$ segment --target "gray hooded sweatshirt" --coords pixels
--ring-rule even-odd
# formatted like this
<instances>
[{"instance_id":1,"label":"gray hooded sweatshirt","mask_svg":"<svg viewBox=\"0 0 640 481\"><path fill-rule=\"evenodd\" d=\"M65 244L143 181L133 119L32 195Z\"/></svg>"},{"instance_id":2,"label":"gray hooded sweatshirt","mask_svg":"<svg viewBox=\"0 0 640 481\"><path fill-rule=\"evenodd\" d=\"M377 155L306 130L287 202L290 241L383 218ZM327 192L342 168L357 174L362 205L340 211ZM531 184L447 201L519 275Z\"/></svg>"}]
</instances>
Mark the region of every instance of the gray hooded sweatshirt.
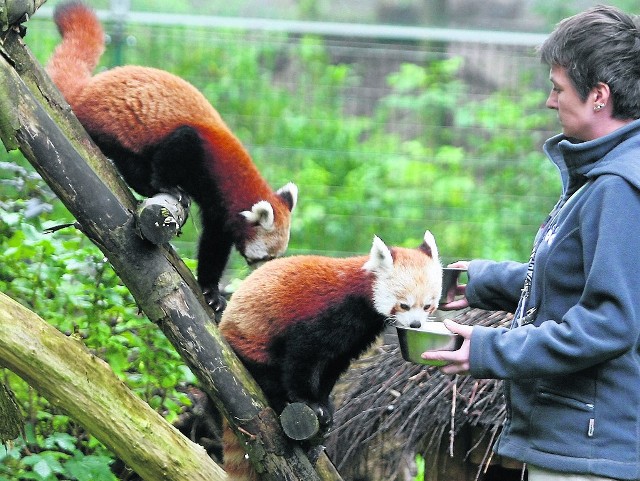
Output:
<instances>
[{"instance_id":1,"label":"gray hooded sweatshirt","mask_svg":"<svg viewBox=\"0 0 640 481\"><path fill-rule=\"evenodd\" d=\"M566 204L547 219L538 233L528 296L522 310L527 316L515 322L511 329L476 327L471 338L470 366L473 377L505 379L507 418L496 448L499 454L555 471L595 475L627 480L640 480L640 119L606 136L587 142L575 143L561 134L546 141L544 151L560 171ZM494 310L516 311L530 263L502 262L475 260L470 263L466 294L471 306Z\"/></svg>"}]
</instances>

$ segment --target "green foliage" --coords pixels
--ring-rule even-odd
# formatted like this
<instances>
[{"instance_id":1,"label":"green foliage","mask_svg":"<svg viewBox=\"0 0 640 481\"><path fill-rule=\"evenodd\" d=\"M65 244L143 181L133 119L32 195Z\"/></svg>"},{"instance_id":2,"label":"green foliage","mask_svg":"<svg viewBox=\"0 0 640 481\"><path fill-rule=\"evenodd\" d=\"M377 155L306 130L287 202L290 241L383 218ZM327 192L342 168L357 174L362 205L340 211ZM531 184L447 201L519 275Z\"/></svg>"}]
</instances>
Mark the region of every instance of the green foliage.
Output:
<instances>
[{"instance_id":1,"label":"green foliage","mask_svg":"<svg viewBox=\"0 0 640 481\"><path fill-rule=\"evenodd\" d=\"M40 315L64 333L83 340L88 348L108 362L116 374L152 406L172 421L189 401L179 386L195 380L173 348L156 326L139 314L134 301L98 249L79 232L69 228L45 235L43 230L57 223L46 219L46 214L30 219L24 217L26 200L19 199L0 205L0 290ZM0 451L0 481L5 474L11 479L53 480L57 474L71 480L101 480L114 479L109 470L111 455L67 416L58 412L15 376L5 372L5 379L15 392L27 419L27 437L3 456Z\"/></svg>"},{"instance_id":2,"label":"green foliage","mask_svg":"<svg viewBox=\"0 0 640 481\"><path fill-rule=\"evenodd\" d=\"M473 160L467 164L476 189L469 198L478 219L483 219L473 237L492 240L489 244L483 244L475 256L501 259L524 259L530 249L532 239L540 221L553 204L560 192L560 185L556 169L545 157L540 147L550 132L550 117L548 111L542 109L546 96L544 92L533 91L525 92L518 96L500 90L479 102L470 102L460 108L456 117L456 129L467 133L465 142L468 158Z\"/></svg>"},{"instance_id":3,"label":"green foliage","mask_svg":"<svg viewBox=\"0 0 640 481\"><path fill-rule=\"evenodd\" d=\"M75 437L67 433L54 433L47 437L37 436L31 431L27 436L27 441L20 439L17 444L0 451L0 481L21 481L25 480L54 481L61 479L76 481L113 481L117 479L111 471L110 466L113 460L109 454L98 449L93 453L87 453L78 447L79 442Z\"/></svg>"},{"instance_id":4,"label":"green foliage","mask_svg":"<svg viewBox=\"0 0 640 481\"><path fill-rule=\"evenodd\" d=\"M423 457L419 454L417 454L415 462L416 462L417 472L415 477L413 481L424 481L425 477L425 461Z\"/></svg>"},{"instance_id":5,"label":"green foliage","mask_svg":"<svg viewBox=\"0 0 640 481\"><path fill-rule=\"evenodd\" d=\"M0 291L18 300L34 312L39 313L64 333L81 337L86 346L108 361L114 371L152 405L170 410L166 403L173 405L171 398L185 400L175 389L180 381L193 380L173 348L158 328L143 316L139 315L134 301L99 250L79 232L72 229L68 232L59 231L54 234L43 234L43 229L54 224L34 219L29 222L19 213L0 210Z\"/></svg>"}]
</instances>

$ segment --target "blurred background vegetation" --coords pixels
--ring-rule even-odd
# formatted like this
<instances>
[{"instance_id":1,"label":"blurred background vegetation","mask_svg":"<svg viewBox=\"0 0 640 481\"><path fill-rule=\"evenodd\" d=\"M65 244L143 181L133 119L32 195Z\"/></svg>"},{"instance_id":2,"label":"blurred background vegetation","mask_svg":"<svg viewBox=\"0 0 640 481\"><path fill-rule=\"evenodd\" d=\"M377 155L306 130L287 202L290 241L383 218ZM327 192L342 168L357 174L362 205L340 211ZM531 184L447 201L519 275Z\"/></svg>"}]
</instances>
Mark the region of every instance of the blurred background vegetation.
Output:
<instances>
[{"instance_id":1,"label":"blurred background vegetation","mask_svg":"<svg viewBox=\"0 0 640 481\"><path fill-rule=\"evenodd\" d=\"M133 0L126 11L160 13L132 21L126 14L114 22L109 0L95 0L88 3L102 11L110 44L100 69L125 63L162 67L190 81L203 92L250 151L259 168L274 188L294 180L300 188L299 204L295 211L289 254L308 253L341 256L367 252L374 233L393 245L416 246L427 228L435 234L444 262L479 257L527 261L534 232L561 192L556 170L540 152L544 140L558 131L555 114L543 107L548 91L548 71L537 61L533 44L492 43L483 37L482 30L548 32L559 19L596 2L489 0L485 2L396 0L363 1L293 0L264 1ZM97 248L72 229L44 236L45 227L70 221L70 216L18 152L0 152L0 289L67 333L82 337L89 348L105 359L129 386L172 421L190 402L184 391L194 378L160 332L138 313L134 302ZM57 412L11 373L0 371L17 395L28 422L25 437L0 453L0 480L115 479L109 468L112 456L62 412ZM206 15L345 23L344 34L320 35L278 28L256 29L207 26ZM28 22L25 41L44 65L59 39L49 14L56 1L51 1ZM474 40L429 40L404 36L409 26L474 29ZM192 268L199 227L194 214L175 245ZM351 23L373 25L396 24L403 38L350 35ZM239 256L234 256L224 282L237 282L248 273ZM635 3L622 1L614 3L632 13Z\"/></svg>"}]
</instances>

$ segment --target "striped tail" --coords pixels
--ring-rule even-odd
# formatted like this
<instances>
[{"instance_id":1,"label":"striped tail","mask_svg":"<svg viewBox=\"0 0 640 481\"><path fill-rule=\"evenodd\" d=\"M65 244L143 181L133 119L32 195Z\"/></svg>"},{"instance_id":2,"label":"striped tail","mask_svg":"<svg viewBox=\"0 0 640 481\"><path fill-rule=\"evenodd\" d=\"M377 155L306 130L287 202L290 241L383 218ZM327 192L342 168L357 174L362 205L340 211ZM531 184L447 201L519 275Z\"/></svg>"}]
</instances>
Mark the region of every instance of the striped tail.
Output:
<instances>
[{"instance_id":1,"label":"striped tail","mask_svg":"<svg viewBox=\"0 0 640 481\"><path fill-rule=\"evenodd\" d=\"M62 41L55 50L46 67L47 72L72 108L78 96L91 77L93 71L97 65L105 47L104 38L104 32L100 22L95 13L91 8L77 1L57 5L54 14L54 20L62 37Z\"/></svg>"},{"instance_id":2,"label":"striped tail","mask_svg":"<svg viewBox=\"0 0 640 481\"><path fill-rule=\"evenodd\" d=\"M255 471L242 445L235 434L229 426L227 421L223 420L223 465L228 477L228 481L260 481L259 477Z\"/></svg>"}]
</instances>

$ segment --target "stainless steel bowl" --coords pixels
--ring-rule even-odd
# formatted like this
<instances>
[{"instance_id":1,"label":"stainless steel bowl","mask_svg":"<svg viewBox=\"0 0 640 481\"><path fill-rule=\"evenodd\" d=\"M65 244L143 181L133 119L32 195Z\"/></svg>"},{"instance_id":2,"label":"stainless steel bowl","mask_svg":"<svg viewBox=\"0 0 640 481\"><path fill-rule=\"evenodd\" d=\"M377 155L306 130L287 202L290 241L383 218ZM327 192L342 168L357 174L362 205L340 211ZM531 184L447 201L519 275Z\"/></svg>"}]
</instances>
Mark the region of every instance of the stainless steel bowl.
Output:
<instances>
[{"instance_id":1,"label":"stainless steel bowl","mask_svg":"<svg viewBox=\"0 0 640 481\"><path fill-rule=\"evenodd\" d=\"M453 333L446 328L442 322L438 321L424 322L421 328L413 328L396 326L402 357L407 361L420 364L439 366L446 364L442 361L424 360L420 356L423 352L431 350L456 350L460 348L463 340L462 336Z\"/></svg>"},{"instance_id":2,"label":"stainless steel bowl","mask_svg":"<svg viewBox=\"0 0 640 481\"><path fill-rule=\"evenodd\" d=\"M443 268L442 279L442 288L440 300L439 299L440 304L447 304L447 295L450 290L454 290L458 283L458 281L461 275L467 272L467 270L462 268L455 268L447 267ZM455 296L455 292L453 292L450 302L452 301Z\"/></svg>"}]
</instances>

